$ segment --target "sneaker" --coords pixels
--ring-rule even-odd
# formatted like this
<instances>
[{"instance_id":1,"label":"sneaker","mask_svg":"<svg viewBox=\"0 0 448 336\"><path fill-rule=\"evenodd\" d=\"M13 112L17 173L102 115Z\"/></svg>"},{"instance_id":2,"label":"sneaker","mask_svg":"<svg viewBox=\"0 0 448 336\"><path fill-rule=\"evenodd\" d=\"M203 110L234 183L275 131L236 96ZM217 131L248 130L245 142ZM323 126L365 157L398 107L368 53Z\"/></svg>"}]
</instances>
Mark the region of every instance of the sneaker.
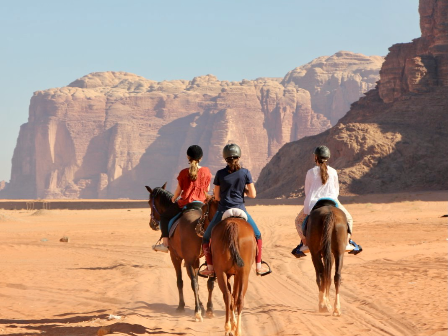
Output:
<instances>
[{"instance_id":1,"label":"sneaker","mask_svg":"<svg viewBox=\"0 0 448 336\"><path fill-rule=\"evenodd\" d=\"M166 246L162 244L157 244L159 245L153 245L152 248L154 251L158 251L167 253L169 250L170 249Z\"/></svg>"},{"instance_id":2,"label":"sneaker","mask_svg":"<svg viewBox=\"0 0 448 336\"><path fill-rule=\"evenodd\" d=\"M256 269L256 274L262 276L270 273L270 270L268 266L263 264L262 263L261 267Z\"/></svg>"},{"instance_id":3,"label":"sneaker","mask_svg":"<svg viewBox=\"0 0 448 336\"><path fill-rule=\"evenodd\" d=\"M354 250L355 247L349 243L350 244L347 244L345 251L345 252L349 252L353 250Z\"/></svg>"},{"instance_id":4,"label":"sneaker","mask_svg":"<svg viewBox=\"0 0 448 336\"><path fill-rule=\"evenodd\" d=\"M210 270L207 268L204 269L199 271L199 274L206 277L211 277L215 276L215 274L214 270Z\"/></svg>"},{"instance_id":5,"label":"sneaker","mask_svg":"<svg viewBox=\"0 0 448 336\"><path fill-rule=\"evenodd\" d=\"M300 244L302 245L299 250L304 253L309 253L310 251L308 246L307 245L303 245L303 243Z\"/></svg>"},{"instance_id":6,"label":"sneaker","mask_svg":"<svg viewBox=\"0 0 448 336\"><path fill-rule=\"evenodd\" d=\"M298 246L291 251L292 254L297 258L305 257L306 255L305 253L301 251L302 246L303 248L303 243L301 242Z\"/></svg>"}]
</instances>

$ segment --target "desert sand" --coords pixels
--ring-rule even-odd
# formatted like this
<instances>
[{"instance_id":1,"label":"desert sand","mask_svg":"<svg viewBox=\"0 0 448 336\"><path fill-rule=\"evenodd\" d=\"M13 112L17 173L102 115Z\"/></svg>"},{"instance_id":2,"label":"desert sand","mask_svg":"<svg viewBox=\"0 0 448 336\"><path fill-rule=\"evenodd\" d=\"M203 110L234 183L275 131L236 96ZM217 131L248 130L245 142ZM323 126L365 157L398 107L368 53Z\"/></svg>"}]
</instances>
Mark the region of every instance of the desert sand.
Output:
<instances>
[{"instance_id":1,"label":"desert sand","mask_svg":"<svg viewBox=\"0 0 448 336\"><path fill-rule=\"evenodd\" d=\"M110 326L113 335L224 335L224 311L222 295L217 285L214 292L215 318L194 322L193 306L194 300L188 279L184 273L185 313L176 313L178 298L174 271L168 254L153 252L151 248L161 234L148 228L150 209L60 210L0 210L0 335L96 335L101 326ZM242 321L244 335L448 335L447 264L447 218L441 217L448 213L446 192L425 192L427 193L374 195L341 199L355 219L353 239L365 249L360 255L345 255L341 293L342 317L317 312L318 294L311 257L296 259L289 252L298 242L293 219L301 208L299 199L296 205L256 205L247 207L262 231L264 242L264 259L273 267L273 274L258 278L254 271L251 275ZM200 293L203 303L207 297L206 279L200 278ZM65 236L69 238L68 242L58 241ZM110 315L121 317L109 319Z\"/></svg>"}]
</instances>

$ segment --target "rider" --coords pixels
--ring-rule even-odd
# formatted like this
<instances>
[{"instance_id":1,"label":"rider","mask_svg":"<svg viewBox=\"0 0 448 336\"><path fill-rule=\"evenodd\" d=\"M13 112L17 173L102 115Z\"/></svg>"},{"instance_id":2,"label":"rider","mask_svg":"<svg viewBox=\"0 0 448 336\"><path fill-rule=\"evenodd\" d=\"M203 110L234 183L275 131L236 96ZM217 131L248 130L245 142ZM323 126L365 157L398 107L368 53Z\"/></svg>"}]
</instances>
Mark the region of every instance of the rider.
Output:
<instances>
[{"instance_id":1,"label":"rider","mask_svg":"<svg viewBox=\"0 0 448 336\"><path fill-rule=\"evenodd\" d=\"M262 263L261 255L262 251L262 243L261 234L252 217L248 214L244 205L244 196L246 195L251 198L256 198L256 191L251 174L248 169L242 168L239 162L241 155L241 150L239 146L235 144L227 144L223 150L223 157L227 163L227 166L217 172L214 181L214 198L219 201L218 209L215 215L205 231L203 238L203 249L207 264L207 268L201 271L201 274L207 276L214 276L214 270L212 258L209 244L212 230L221 220L225 211L232 208L238 208L244 211L247 216L247 221L252 227L254 231L258 250L256 257L256 271L258 275L263 275L269 273L269 268Z\"/></svg>"},{"instance_id":2,"label":"rider","mask_svg":"<svg viewBox=\"0 0 448 336\"><path fill-rule=\"evenodd\" d=\"M350 239L350 235L353 231L353 220L350 214L338 200L339 190L339 185L337 171L326 163L330 157L330 151L328 147L324 146L318 146L314 152L314 159L316 166L307 172L305 183L305 193L306 197L304 202L304 206L296 218L295 221L296 228L301 240L300 244L291 253L297 257L301 257L306 256L304 252L308 252L309 248L306 244L306 238L303 232L305 222L312 209L319 199L324 198L330 198L337 202L337 206L345 213L349 227L348 242L346 249L350 251L355 250L357 254L363 249Z\"/></svg>"},{"instance_id":3,"label":"rider","mask_svg":"<svg viewBox=\"0 0 448 336\"><path fill-rule=\"evenodd\" d=\"M160 216L160 223L162 234L162 244L154 245L153 248L155 251L168 252L168 235L169 237L168 227L169 221L175 216L181 212L184 206L194 201L199 201L204 202L206 199L207 193L209 189L211 178L210 170L206 167L199 166L199 162L201 161L203 154L202 148L197 145L191 145L187 151L187 158L191 167L181 170L177 178L178 184L176 189L172 198L172 205L167 208ZM176 199L181 196L179 200Z\"/></svg>"}]
</instances>

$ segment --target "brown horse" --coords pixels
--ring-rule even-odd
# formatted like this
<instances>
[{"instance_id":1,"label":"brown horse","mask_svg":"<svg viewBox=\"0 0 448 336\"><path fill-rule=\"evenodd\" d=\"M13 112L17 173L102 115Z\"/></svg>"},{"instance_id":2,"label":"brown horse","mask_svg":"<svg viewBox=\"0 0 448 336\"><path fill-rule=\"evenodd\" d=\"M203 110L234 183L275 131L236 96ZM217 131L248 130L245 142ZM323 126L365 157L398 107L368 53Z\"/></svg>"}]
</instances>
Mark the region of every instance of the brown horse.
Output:
<instances>
[{"instance_id":1,"label":"brown horse","mask_svg":"<svg viewBox=\"0 0 448 336\"><path fill-rule=\"evenodd\" d=\"M191 281L191 285L195 296L195 317L196 321L202 321L202 316L204 313L204 308L199 296L198 272L199 264L199 260L201 256L202 239L196 234L195 229L198 222L204 222L204 226L206 227L214 215L217 209L217 202L212 199L208 199L206 203L202 208L202 214L198 211L189 211L184 213L181 217L178 225L172 236L169 240L169 248L171 260L175 269L177 278L177 284L179 295L179 303L177 309L178 312L183 312L185 305L183 291L183 285L181 265L183 259ZM161 187L151 189L149 186L145 186L149 193L149 203L151 210L151 215L150 226L155 230L159 229L160 216L171 203L172 194L165 190L166 183ZM212 292L214 288L215 278L209 278L207 285L209 294L207 305L207 317L213 317Z\"/></svg>"},{"instance_id":2,"label":"brown horse","mask_svg":"<svg viewBox=\"0 0 448 336\"><path fill-rule=\"evenodd\" d=\"M244 303L244 297L248 287L248 283L251 267L254 261L257 247L253 229L244 219L238 218L227 218L216 225L212 232L211 239L211 249L213 257L213 263L218 284L223 294L226 309L225 336L233 335L234 331L237 336L241 335L241 316ZM229 280L234 275L234 281L233 292ZM235 310L238 315L235 317Z\"/></svg>"},{"instance_id":3,"label":"brown horse","mask_svg":"<svg viewBox=\"0 0 448 336\"><path fill-rule=\"evenodd\" d=\"M341 316L341 311L339 293L341 281L341 273L343 265L343 259L347 243L347 220L343 211L333 206L331 201L319 201L313 209L310 214L306 235L306 239L309 247L316 273L316 280L319 290L319 312L329 312L332 308L329 299L329 294L331 283L331 274L333 263L333 256L335 261L335 272L334 281L336 293L333 316Z\"/></svg>"}]
</instances>

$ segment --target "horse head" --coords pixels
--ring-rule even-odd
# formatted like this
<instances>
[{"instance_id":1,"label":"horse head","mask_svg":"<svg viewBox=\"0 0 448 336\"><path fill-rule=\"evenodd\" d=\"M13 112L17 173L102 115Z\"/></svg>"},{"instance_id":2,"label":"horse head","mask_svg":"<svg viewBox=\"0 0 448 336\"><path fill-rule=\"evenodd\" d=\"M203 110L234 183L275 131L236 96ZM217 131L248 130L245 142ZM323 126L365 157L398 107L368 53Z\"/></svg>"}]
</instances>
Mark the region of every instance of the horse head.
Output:
<instances>
[{"instance_id":1,"label":"horse head","mask_svg":"<svg viewBox=\"0 0 448 336\"><path fill-rule=\"evenodd\" d=\"M145 186L145 187L149 193L148 203L151 209L151 212L149 225L152 229L156 231L160 229L160 215L164 212L166 207L171 201L172 194L165 190L167 183L166 181L162 187L157 187L152 190L149 186Z\"/></svg>"}]
</instances>

